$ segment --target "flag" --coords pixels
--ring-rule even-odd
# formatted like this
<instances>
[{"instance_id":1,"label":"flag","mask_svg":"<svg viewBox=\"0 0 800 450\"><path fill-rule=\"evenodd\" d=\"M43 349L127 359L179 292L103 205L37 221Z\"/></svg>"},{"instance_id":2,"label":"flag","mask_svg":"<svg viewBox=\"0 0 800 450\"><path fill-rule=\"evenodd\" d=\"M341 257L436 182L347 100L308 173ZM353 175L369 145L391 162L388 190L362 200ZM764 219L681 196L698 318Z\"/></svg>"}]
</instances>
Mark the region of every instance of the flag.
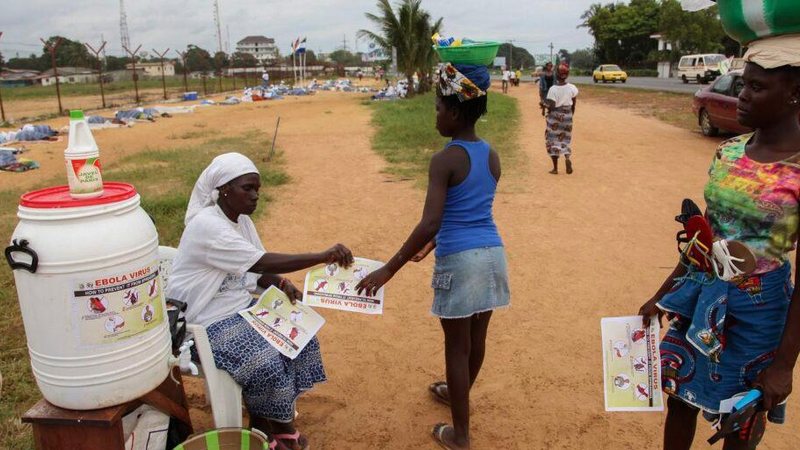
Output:
<instances>
[{"instance_id":1,"label":"flag","mask_svg":"<svg viewBox=\"0 0 800 450\"><path fill-rule=\"evenodd\" d=\"M299 43L299 45L296 50L297 53L300 54L305 53L306 49L306 45L305 45L307 38L304 37Z\"/></svg>"},{"instance_id":2,"label":"flag","mask_svg":"<svg viewBox=\"0 0 800 450\"><path fill-rule=\"evenodd\" d=\"M294 53L297 49L299 45L300 38L298 37L292 44L292 50Z\"/></svg>"}]
</instances>

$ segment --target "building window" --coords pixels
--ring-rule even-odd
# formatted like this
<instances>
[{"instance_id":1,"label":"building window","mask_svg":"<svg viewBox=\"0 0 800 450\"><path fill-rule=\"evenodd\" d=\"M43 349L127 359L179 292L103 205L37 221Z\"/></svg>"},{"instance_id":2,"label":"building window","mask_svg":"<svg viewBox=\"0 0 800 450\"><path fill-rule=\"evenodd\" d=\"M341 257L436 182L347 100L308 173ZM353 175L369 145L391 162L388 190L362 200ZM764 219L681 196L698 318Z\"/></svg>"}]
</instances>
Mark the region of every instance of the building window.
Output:
<instances>
[{"instance_id":1,"label":"building window","mask_svg":"<svg viewBox=\"0 0 800 450\"><path fill-rule=\"evenodd\" d=\"M70 77L67 79L71 82L75 82L75 78L74 77Z\"/></svg>"}]
</instances>

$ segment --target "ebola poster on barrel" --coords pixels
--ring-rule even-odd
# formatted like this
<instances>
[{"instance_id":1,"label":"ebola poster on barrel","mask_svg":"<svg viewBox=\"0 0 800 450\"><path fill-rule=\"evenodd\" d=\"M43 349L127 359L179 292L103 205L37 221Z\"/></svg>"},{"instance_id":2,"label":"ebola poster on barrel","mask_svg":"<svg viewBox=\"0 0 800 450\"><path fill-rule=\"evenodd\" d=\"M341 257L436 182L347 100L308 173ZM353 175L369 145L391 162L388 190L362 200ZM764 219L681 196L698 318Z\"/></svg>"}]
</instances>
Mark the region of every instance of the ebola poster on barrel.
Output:
<instances>
[{"instance_id":1,"label":"ebola poster on barrel","mask_svg":"<svg viewBox=\"0 0 800 450\"><path fill-rule=\"evenodd\" d=\"M661 382L659 346L659 320L652 320L649 327L644 327L641 316L601 318L601 329L603 356L605 410L610 411L664 411L661 389Z\"/></svg>"},{"instance_id":2,"label":"ebola poster on barrel","mask_svg":"<svg viewBox=\"0 0 800 450\"><path fill-rule=\"evenodd\" d=\"M292 359L296 358L322 327L325 323L325 319L309 307L300 302L292 304L287 295L275 286L271 286L263 293L255 304L239 313L265 340L282 354Z\"/></svg>"},{"instance_id":3,"label":"ebola poster on barrel","mask_svg":"<svg viewBox=\"0 0 800 450\"><path fill-rule=\"evenodd\" d=\"M380 288L374 296L368 296L362 291L361 296L355 290L355 286L370 273L382 267L385 263L363 258L354 258L354 262L348 269L335 264L331 264L311 270L306 274L304 289L304 303L310 306L328 308L374 315L383 314L384 287Z\"/></svg>"},{"instance_id":4,"label":"ebola poster on barrel","mask_svg":"<svg viewBox=\"0 0 800 450\"><path fill-rule=\"evenodd\" d=\"M74 281L72 312L75 329L78 334L81 345L89 346L116 343L153 329L163 323L164 315L161 283L158 274L159 264L155 261L147 265L122 272L95 275Z\"/></svg>"}]
</instances>

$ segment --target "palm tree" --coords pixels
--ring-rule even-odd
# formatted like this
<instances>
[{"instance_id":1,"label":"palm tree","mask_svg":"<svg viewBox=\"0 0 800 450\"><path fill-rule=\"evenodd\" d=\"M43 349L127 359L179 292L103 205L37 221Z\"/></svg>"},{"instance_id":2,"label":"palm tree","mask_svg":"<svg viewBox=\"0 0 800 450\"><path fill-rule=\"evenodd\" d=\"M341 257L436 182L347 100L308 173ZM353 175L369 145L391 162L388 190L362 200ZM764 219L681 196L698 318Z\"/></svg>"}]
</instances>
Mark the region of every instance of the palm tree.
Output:
<instances>
[{"instance_id":1,"label":"palm tree","mask_svg":"<svg viewBox=\"0 0 800 450\"><path fill-rule=\"evenodd\" d=\"M378 27L378 32L363 29L358 32L359 37L365 37L371 40L391 55L392 48L396 49L398 70L404 73L408 81L409 88L408 95L413 95L413 76L416 71L420 71L423 75L422 80L429 74L435 58L430 39L432 35L440 30L442 22L441 18L432 25L429 13L421 8L421 0L402 0L397 6L396 12L388 0L377 0L377 6L379 10L379 14L365 13L366 17ZM428 83L421 80L421 86L428 86Z\"/></svg>"}]
</instances>

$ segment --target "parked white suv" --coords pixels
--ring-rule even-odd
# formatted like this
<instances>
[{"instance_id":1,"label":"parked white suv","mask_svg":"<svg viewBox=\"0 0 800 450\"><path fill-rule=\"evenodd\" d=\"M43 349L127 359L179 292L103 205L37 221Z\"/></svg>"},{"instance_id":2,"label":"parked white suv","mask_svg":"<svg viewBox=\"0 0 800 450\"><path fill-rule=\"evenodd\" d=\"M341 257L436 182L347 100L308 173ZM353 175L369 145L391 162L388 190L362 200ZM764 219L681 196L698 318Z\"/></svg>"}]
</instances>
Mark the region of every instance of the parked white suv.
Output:
<instances>
[{"instance_id":1,"label":"parked white suv","mask_svg":"<svg viewBox=\"0 0 800 450\"><path fill-rule=\"evenodd\" d=\"M698 54L694 55L688 55L681 57L678 66L676 76L682 79L683 83L687 83L690 81L695 81L699 84L704 84L714 80L723 72L721 65L727 61L727 56L720 54Z\"/></svg>"}]
</instances>

